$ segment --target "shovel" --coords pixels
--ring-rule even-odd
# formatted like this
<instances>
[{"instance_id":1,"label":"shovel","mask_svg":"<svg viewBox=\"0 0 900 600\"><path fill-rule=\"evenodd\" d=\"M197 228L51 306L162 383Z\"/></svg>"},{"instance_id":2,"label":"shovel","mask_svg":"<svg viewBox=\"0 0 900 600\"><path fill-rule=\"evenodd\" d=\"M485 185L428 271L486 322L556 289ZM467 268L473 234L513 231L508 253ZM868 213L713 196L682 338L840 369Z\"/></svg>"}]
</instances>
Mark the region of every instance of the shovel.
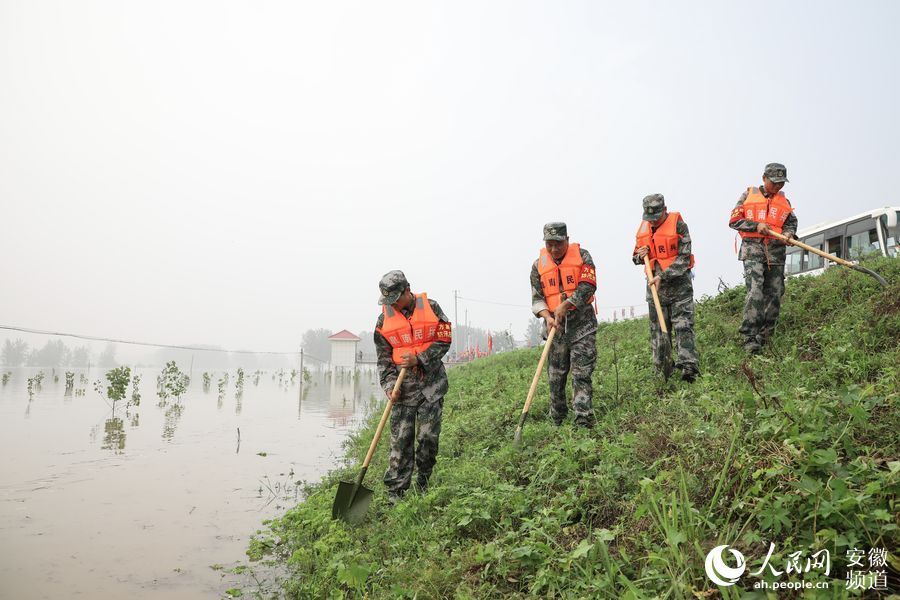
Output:
<instances>
[{"instance_id":1,"label":"shovel","mask_svg":"<svg viewBox=\"0 0 900 600\"><path fill-rule=\"evenodd\" d=\"M340 518L351 524L356 524L363 521L374 492L362 485L363 480L393 405L393 397L399 390L408 370L404 367L400 371L373 438L359 474L354 482L340 481L332 509L332 519Z\"/></svg>"},{"instance_id":2,"label":"shovel","mask_svg":"<svg viewBox=\"0 0 900 600\"><path fill-rule=\"evenodd\" d=\"M649 285L649 282L653 277L649 256L644 256L645 273L654 303L659 325L663 335L663 340L659 349L663 366L663 373L666 381L672 373L673 367L671 359L671 341L659 298L656 285Z\"/></svg>"},{"instance_id":3,"label":"shovel","mask_svg":"<svg viewBox=\"0 0 900 600\"><path fill-rule=\"evenodd\" d=\"M830 261L871 276L877 280L883 287L888 288L886 280L872 270L830 254L797 240L789 238L783 235L770 230L768 234L782 241L787 244L793 245L804 249Z\"/></svg>"},{"instance_id":4,"label":"shovel","mask_svg":"<svg viewBox=\"0 0 900 600\"><path fill-rule=\"evenodd\" d=\"M557 331L557 327L552 327L550 331L542 353L523 408L520 417L514 436L514 444L517 445L521 442L521 432L533 399L542 369L548 355L552 342Z\"/></svg>"}]
</instances>

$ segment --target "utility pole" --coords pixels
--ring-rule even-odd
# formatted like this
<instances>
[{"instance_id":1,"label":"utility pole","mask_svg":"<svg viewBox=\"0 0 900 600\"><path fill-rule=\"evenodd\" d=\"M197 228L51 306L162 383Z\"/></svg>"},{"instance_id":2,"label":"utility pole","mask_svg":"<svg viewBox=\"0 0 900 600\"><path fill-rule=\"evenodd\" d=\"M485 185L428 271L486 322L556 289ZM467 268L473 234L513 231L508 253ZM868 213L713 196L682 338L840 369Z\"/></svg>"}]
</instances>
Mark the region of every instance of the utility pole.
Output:
<instances>
[{"instance_id":1,"label":"utility pole","mask_svg":"<svg viewBox=\"0 0 900 600\"><path fill-rule=\"evenodd\" d=\"M298 408L298 420L301 415L302 406L303 390L304 377L303 364L303 349L301 346L300 353L300 383L299 387Z\"/></svg>"},{"instance_id":2,"label":"utility pole","mask_svg":"<svg viewBox=\"0 0 900 600\"><path fill-rule=\"evenodd\" d=\"M470 332L469 330L468 309L465 309L465 313L466 335L466 351L470 350L469 349L469 336Z\"/></svg>"}]
</instances>

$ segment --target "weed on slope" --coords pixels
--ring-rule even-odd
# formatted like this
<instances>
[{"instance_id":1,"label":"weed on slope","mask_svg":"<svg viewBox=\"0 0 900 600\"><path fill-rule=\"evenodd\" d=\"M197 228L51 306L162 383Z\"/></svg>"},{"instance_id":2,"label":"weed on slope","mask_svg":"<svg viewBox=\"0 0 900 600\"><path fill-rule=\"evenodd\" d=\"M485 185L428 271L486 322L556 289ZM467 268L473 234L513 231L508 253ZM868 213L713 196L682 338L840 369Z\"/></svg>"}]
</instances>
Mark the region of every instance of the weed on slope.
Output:
<instances>
[{"instance_id":1,"label":"weed on slope","mask_svg":"<svg viewBox=\"0 0 900 600\"><path fill-rule=\"evenodd\" d=\"M830 575L816 569L802 575L806 582L828 581L830 598L858 594L845 588L846 555L851 548L898 548L897 513L900 335L900 261L885 259L867 263L891 282L886 291L866 276L832 267L824 276L790 279L774 341L761 356L750 358L742 352L738 333L745 290L736 288L698 302L696 335L703 373L696 383L663 382L652 372L646 319L601 325L597 337L598 355L594 395L598 424L592 431L574 429L571 419L558 429L549 419L547 377L543 377L518 449L511 440L540 349L521 350L483 359L451 371L438 460L427 495L410 494L397 507L389 508L379 477L386 467L387 441L383 441L368 474L376 493L367 522L355 528L330 518L337 479L352 479L374 432L374 422L353 437L347 447L348 465L307 490L308 499L274 522L251 543L250 558L274 561L290 572L282 593L294 598L390 597L395 598L641 598L748 597L753 581L778 579L770 570L732 587L716 588L704 572L704 558L713 546L727 544L745 555L755 568L775 542L770 564L783 566L793 551L808 556L825 549L831 558Z\"/></svg>"}]
</instances>

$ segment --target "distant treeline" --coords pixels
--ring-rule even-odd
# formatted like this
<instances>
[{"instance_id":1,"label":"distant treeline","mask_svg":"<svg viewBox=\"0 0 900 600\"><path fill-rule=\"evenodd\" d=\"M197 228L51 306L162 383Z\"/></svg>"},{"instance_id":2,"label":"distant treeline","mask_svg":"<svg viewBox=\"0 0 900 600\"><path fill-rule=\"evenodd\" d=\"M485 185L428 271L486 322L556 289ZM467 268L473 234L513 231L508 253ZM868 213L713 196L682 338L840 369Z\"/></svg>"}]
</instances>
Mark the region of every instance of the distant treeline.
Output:
<instances>
[{"instance_id":1,"label":"distant treeline","mask_svg":"<svg viewBox=\"0 0 900 600\"><path fill-rule=\"evenodd\" d=\"M272 354L243 351L229 352L215 346L188 343L193 349L160 348L143 350L130 348L125 359L117 357L118 345L108 342L100 352L87 345L69 346L60 339L47 340L42 346L32 346L23 339L6 339L0 352L0 367L62 367L85 368L91 366L110 368L125 364L133 366L162 366L173 360L183 369L261 369L295 368L299 363L299 354ZM465 353L466 347L484 352L488 351L489 339L495 353L513 349L514 340L508 331L490 331L480 328L460 326L453 329L454 341L450 357L458 350L460 354ZM302 336L301 346L304 352L304 366L313 369L324 366L331 359L331 343L328 338L335 332L320 328L306 330ZM367 361L374 360L376 354L373 331L359 331L357 349ZM531 344L537 343L540 334Z\"/></svg>"},{"instance_id":2,"label":"distant treeline","mask_svg":"<svg viewBox=\"0 0 900 600\"><path fill-rule=\"evenodd\" d=\"M11 340L6 339L0 354L0 364L7 367L33 366L40 367L87 367L91 364L104 367L116 366L115 359L115 346L111 344L107 345L106 349L92 360L90 349L86 346L71 348L60 340L53 340L47 341L42 348L32 347L22 339Z\"/></svg>"},{"instance_id":3,"label":"distant treeline","mask_svg":"<svg viewBox=\"0 0 900 600\"><path fill-rule=\"evenodd\" d=\"M0 351L0 365L7 367L62 367L85 368L90 367L111 368L124 364L149 367L162 366L173 360L183 369L204 369L223 370L241 367L245 369L275 369L293 367L298 361L300 356L292 354L257 354L250 352L227 352L213 346L197 346L197 350L162 348L130 355L127 360L117 358L117 345L109 342L101 352L94 352L86 345L70 347L60 339L49 340L42 347L32 346L22 339L11 340L6 339ZM311 362L309 368L315 368L316 364Z\"/></svg>"}]
</instances>

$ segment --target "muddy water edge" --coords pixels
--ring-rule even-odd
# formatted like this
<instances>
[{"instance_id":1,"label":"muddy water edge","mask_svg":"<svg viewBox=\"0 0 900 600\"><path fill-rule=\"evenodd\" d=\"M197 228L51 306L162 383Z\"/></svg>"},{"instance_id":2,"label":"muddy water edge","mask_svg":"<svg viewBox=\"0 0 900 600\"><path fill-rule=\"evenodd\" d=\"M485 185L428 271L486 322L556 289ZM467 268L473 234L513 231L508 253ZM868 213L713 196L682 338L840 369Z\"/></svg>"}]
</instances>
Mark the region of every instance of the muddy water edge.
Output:
<instances>
[{"instance_id":1,"label":"muddy water edge","mask_svg":"<svg viewBox=\"0 0 900 600\"><path fill-rule=\"evenodd\" d=\"M104 369L71 369L68 384L65 369L6 368L0 394L0 450L5 457L0 468L0 598L220 598L229 587L248 584L242 569L249 537L267 520L300 501L301 481L315 481L339 462L342 442L365 418L380 395L372 369L342 374L312 373L308 382L289 371L209 371L207 377L196 371L182 399L160 400L156 390L160 369L136 369L131 373L126 398L110 405ZM134 375L138 376L139 404L133 403Z\"/></svg>"}]
</instances>

